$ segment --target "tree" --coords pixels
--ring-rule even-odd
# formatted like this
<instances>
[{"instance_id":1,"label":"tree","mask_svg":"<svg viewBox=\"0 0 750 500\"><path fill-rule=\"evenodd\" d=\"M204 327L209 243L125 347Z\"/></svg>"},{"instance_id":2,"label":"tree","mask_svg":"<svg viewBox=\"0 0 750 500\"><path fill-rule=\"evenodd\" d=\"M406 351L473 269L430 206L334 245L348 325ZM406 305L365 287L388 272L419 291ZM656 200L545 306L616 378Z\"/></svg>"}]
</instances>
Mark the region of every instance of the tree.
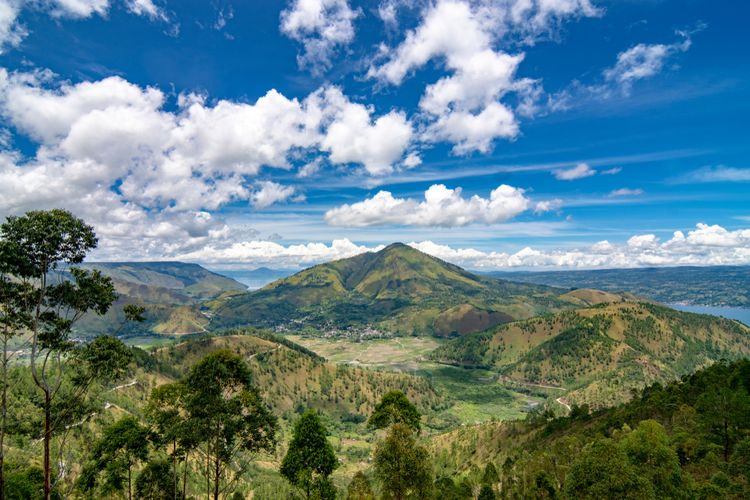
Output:
<instances>
[{"instance_id":1,"label":"tree","mask_svg":"<svg viewBox=\"0 0 750 500\"><path fill-rule=\"evenodd\" d=\"M272 451L275 445L276 420L262 400L256 387L252 385L249 369L241 357L227 350L219 350L208 355L193 366L185 380L185 408L189 416L196 441L203 444L206 457L206 475L208 494L213 480L213 498L218 500L222 490L221 483L225 476L226 468L239 451L254 452L262 450Z\"/></svg>"},{"instance_id":2,"label":"tree","mask_svg":"<svg viewBox=\"0 0 750 500\"><path fill-rule=\"evenodd\" d=\"M750 398L743 387L732 388L720 385L713 390L705 392L697 401L697 408L704 427L708 435L716 440L722 446L724 462L728 462L734 443L741 437L741 430L750 424Z\"/></svg>"},{"instance_id":3,"label":"tree","mask_svg":"<svg viewBox=\"0 0 750 500\"><path fill-rule=\"evenodd\" d=\"M65 210L56 209L49 211L31 211L22 216L10 216L0 227L5 271L25 288L24 313L28 315L28 328L31 338L30 366L34 382L43 394L44 426L42 438L43 446L44 497L49 500L51 492L51 476L50 445L54 429L52 425L53 402L63 382L63 366L65 355L74 347L68 337L74 323L89 310L104 315L116 298L112 282L97 271L87 271L73 267L69 268L71 279L54 282L53 274L60 264L77 264L82 262L88 252L97 246L97 240L92 227Z\"/></svg>"},{"instance_id":4,"label":"tree","mask_svg":"<svg viewBox=\"0 0 750 500\"><path fill-rule=\"evenodd\" d=\"M7 424L8 400L8 369L14 354L10 353L8 347L11 340L29 327L31 317L26 306L30 299L31 288L26 284L12 279L17 261L12 248L5 240L0 240L0 334L2 345L2 357L0 361L0 412L0 498L5 498L5 439Z\"/></svg>"},{"instance_id":5,"label":"tree","mask_svg":"<svg viewBox=\"0 0 750 500\"><path fill-rule=\"evenodd\" d=\"M496 500L496 495L492 488L486 484L484 484L481 489L477 500Z\"/></svg>"},{"instance_id":6,"label":"tree","mask_svg":"<svg viewBox=\"0 0 750 500\"><path fill-rule=\"evenodd\" d=\"M185 386L180 383L171 383L156 387L152 391L145 409L145 414L154 427L160 444L171 444L172 449L169 453L172 459L172 464L171 468L173 484L173 497L178 498L177 460L181 457L183 464L183 487L182 496L185 497L188 457L190 452L196 445L188 416L184 406Z\"/></svg>"},{"instance_id":7,"label":"tree","mask_svg":"<svg viewBox=\"0 0 750 500\"><path fill-rule=\"evenodd\" d=\"M645 420L640 422L635 430L625 435L618 445L625 453L634 466L639 477L644 478L650 481L655 491L666 497L678 496L681 484L681 470L677 453L670 444L668 435L662 425L654 420Z\"/></svg>"},{"instance_id":8,"label":"tree","mask_svg":"<svg viewBox=\"0 0 750 500\"><path fill-rule=\"evenodd\" d=\"M149 453L151 433L148 428L140 423L136 417L126 416L104 429L103 435L94 445L92 456L93 462L90 467L95 471L105 471L105 491L121 491L125 486L124 481L127 480L127 489L128 499L132 499L132 470L138 463L146 461ZM89 489L95 485L96 480L91 481L91 474L84 474L88 481L84 489Z\"/></svg>"},{"instance_id":9,"label":"tree","mask_svg":"<svg viewBox=\"0 0 750 500\"><path fill-rule=\"evenodd\" d=\"M178 498L173 488L172 476L173 476L172 466L168 460L160 459L156 459L148 462L138 476L135 482L135 486L136 498L143 500L175 500Z\"/></svg>"},{"instance_id":10,"label":"tree","mask_svg":"<svg viewBox=\"0 0 750 500\"><path fill-rule=\"evenodd\" d=\"M295 424L289 448L281 464L280 472L289 482L303 491L306 499L310 499L314 492L318 498L324 498L321 494L320 487L326 484L330 475L338 464L333 448L327 438L327 432L316 412L312 410L307 410L300 417Z\"/></svg>"},{"instance_id":11,"label":"tree","mask_svg":"<svg viewBox=\"0 0 750 500\"><path fill-rule=\"evenodd\" d=\"M374 454L374 461L375 475L380 482L383 494L383 498L397 500L430 498L432 487L431 470L427 451L424 447L418 446L413 436L411 427L404 423L395 423L390 428L384 440L377 444Z\"/></svg>"},{"instance_id":12,"label":"tree","mask_svg":"<svg viewBox=\"0 0 750 500\"><path fill-rule=\"evenodd\" d=\"M599 439L586 446L572 465L566 478L565 487L566 496L571 498L588 499L616 498L627 499L651 499L656 497L654 491L648 480L640 477L625 453L612 439Z\"/></svg>"},{"instance_id":13,"label":"tree","mask_svg":"<svg viewBox=\"0 0 750 500\"><path fill-rule=\"evenodd\" d=\"M353 477L348 487L347 496L347 500L375 500L375 496L373 492L370 484L366 476L362 471L358 471Z\"/></svg>"},{"instance_id":14,"label":"tree","mask_svg":"<svg viewBox=\"0 0 750 500\"><path fill-rule=\"evenodd\" d=\"M488 462L485 466L482 479L482 484L490 486L493 489L500 480L498 472L495 466L492 462Z\"/></svg>"},{"instance_id":15,"label":"tree","mask_svg":"<svg viewBox=\"0 0 750 500\"><path fill-rule=\"evenodd\" d=\"M399 391L390 391L383 396L380 402L376 405L375 409L368 422L368 426L379 429L383 429L394 424L404 424L408 427L418 432L420 429L420 421L421 415L415 406L411 403L403 392Z\"/></svg>"}]
</instances>

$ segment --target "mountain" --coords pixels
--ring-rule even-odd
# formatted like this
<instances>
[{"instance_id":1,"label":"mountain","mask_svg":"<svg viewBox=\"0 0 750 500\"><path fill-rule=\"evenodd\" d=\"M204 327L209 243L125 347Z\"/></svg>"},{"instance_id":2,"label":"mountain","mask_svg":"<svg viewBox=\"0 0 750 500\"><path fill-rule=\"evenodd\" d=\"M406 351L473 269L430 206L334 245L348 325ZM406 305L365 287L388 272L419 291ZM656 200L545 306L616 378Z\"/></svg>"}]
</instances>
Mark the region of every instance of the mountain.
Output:
<instances>
[{"instance_id":1,"label":"mountain","mask_svg":"<svg viewBox=\"0 0 750 500\"><path fill-rule=\"evenodd\" d=\"M286 327L301 329L307 326L330 331L370 327L387 332L405 334L432 334L440 336L460 335L485 329L501 323L571 307L573 303L559 297L563 291L544 286L515 283L477 275L397 242L382 250L315 266L270 284L260 290L228 298L216 311L211 323L213 328L246 325Z\"/></svg>"},{"instance_id":2,"label":"mountain","mask_svg":"<svg viewBox=\"0 0 750 500\"><path fill-rule=\"evenodd\" d=\"M607 291L625 291L663 303L670 304L681 303L699 305L739 307L750 308L750 266L685 266L679 267L562 271L528 272L493 272L487 274L494 277L522 282L566 288L590 287Z\"/></svg>"},{"instance_id":3,"label":"mountain","mask_svg":"<svg viewBox=\"0 0 750 500\"><path fill-rule=\"evenodd\" d=\"M432 360L456 365L489 368L498 371L505 382L530 388L559 389L567 402L599 406L617 403L629 398L630 390L655 382L664 382L676 379L721 359L736 359L750 355L750 329L738 322L713 316L688 313L649 303L621 301L571 311L567 311L513 323L453 340L441 346L429 355Z\"/></svg>"},{"instance_id":4,"label":"mountain","mask_svg":"<svg viewBox=\"0 0 750 500\"><path fill-rule=\"evenodd\" d=\"M201 310L201 304L208 300L215 299L223 295L244 292L247 288L235 280L210 271L197 264L177 262L94 262L81 264L82 268L99 271L112 279L119 297L108 313L101 317L91 314L87 315L76 324L77 334L86 335L106 333L124 336L155 333L164 334L179 334L205 331L209 320ZM125 324L122 309L124 304L137 304L145 307L147 320L142 324ZM66 273L63 269L63 278Z\"/></svg>"}]
</instances>

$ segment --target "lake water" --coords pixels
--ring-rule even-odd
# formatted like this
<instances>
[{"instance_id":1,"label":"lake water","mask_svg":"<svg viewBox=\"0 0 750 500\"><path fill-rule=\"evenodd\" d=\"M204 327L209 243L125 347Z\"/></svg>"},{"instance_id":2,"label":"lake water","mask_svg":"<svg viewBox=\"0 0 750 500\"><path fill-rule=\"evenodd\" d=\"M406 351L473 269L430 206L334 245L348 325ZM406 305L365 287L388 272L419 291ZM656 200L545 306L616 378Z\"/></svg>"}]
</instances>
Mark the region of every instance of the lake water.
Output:
<instances>
[{"instance_id":1,"label":"lake water","mask_svg":"<svg viewBox=\"0 0 750 500\"><path fill-rule=\"evenodd\" d=\"M678 310L695 313L716 315L731 319L737 320L745 324L750 326L750 309L731 307L705 306L693 305L671 304L669 305Z\"/></svg>"}]
</instances>

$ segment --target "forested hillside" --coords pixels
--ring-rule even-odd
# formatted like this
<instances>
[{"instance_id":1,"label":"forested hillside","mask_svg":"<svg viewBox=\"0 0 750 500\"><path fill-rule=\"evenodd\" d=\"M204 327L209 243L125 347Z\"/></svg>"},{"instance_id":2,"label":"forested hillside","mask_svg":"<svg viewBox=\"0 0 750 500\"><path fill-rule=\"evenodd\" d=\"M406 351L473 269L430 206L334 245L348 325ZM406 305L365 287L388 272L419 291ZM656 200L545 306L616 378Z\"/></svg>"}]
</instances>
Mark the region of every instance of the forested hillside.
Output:
<instances>
[{"instance_id":1,"label":"forested hillside","mask_svg":"<svg viewBox=\"0 0 750 500\"><path fill-rule=\"evenodd\" d=\"M750 329L737 322L711 316L686 313L649 303L620 301L572 311L568 311L512 323L450 341L429 355L432 359L446 363L495 369L510 380L523 384L564 389L567 402L600 406L621 402L629 398L630 390L656 382L668 382L721 359L738 359L750 355Z\"/></svg>"},{"instance_id":2,"label":"forested hillside","mask_svg":"<svg viewBox=\"0 0 750 500\"><path fill-rule=\"evenodd\" d=\"M645 499L668 498L735 499L748 498L750 492L750 362L746 359L733 363L722 362L666 385L654 384L645 389L628 403L590 413L587 407L575 407L569 416L555 419L547 412L535 412L523 422L492 423L459 429L431 439L429 447L437 473L452 477L460 484L469 486L464 491L479 491L483 484L488 484L500 498L632 498Z\"/></svg>"}]
</instances>

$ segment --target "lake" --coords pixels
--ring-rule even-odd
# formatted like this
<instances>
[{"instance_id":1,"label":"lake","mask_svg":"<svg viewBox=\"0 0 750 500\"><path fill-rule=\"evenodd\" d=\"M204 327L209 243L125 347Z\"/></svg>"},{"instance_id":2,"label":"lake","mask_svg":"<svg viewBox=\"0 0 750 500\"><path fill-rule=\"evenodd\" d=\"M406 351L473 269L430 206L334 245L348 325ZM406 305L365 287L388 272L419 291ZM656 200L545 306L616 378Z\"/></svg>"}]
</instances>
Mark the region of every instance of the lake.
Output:
<instances>
[{"instance_id":1,"label":"lake","mask_svg":"<svg viewBox=\"0 0 750 500\"><path fill-rule=\"evenodd\" d=\"M719 316L740 321L745 324L750 326L750 309L733 307L706 306L696 305L670 304L670 307L682 311Z\"/></svg>"}]
</instances>

